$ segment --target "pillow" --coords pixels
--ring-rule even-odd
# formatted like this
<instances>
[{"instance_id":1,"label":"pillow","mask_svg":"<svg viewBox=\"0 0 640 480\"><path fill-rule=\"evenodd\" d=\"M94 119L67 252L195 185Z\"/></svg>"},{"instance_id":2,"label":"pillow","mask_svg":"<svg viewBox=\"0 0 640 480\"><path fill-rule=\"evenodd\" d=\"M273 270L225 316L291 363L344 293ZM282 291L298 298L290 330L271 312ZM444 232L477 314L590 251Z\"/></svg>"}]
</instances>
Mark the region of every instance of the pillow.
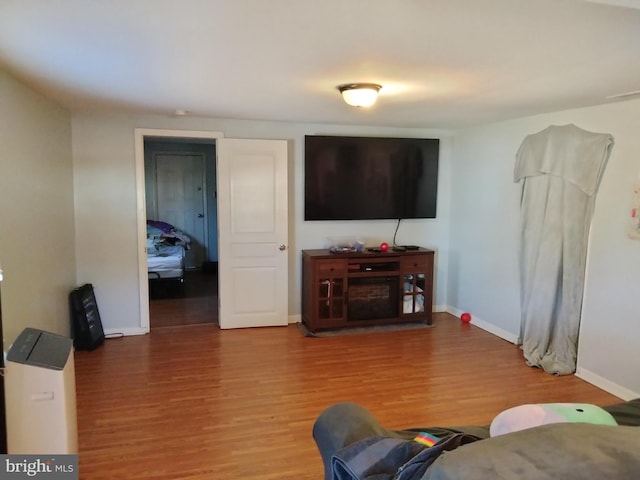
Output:
<instances>
[{"instance_id":1,"label":"pillow","mask_svg":"<svg viewBox=\"0 0 640 480\"><path fill-rule=\"evenodd\" d=\"M615 426L617 423L611 414L598 406L589 404L567 403L550 403L546 404L530 404L522 405L505 410L496 416L490 426L490 433L491 437L542 425L557 423L587 423L609 425Z\"/></svg>"},{"instance_id":2,"label":"pillow","mask_svg":"<svg viewBox=\"0 0 640 480\"><path fill-rule=\"evenodd\" d=\"M637 478L640 471L640 428L628 426L615 426L574 423L561 423L540 426L471 443L448 452L443 452L429 468L421 480L451 480L546 479L579 480L630 479Z\"/></svg>"}]
</instances>

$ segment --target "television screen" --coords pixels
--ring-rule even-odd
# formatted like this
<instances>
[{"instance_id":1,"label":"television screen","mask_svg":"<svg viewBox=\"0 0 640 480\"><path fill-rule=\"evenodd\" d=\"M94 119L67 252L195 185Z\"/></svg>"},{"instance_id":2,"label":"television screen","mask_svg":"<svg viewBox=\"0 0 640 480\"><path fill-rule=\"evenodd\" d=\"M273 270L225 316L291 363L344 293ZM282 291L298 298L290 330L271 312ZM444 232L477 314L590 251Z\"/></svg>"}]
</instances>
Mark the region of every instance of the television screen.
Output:
<instances>
[{"instance_id":1,"label":"television screen","mask_svg":"<svg viewBox=\"0 0 640 480\"><path fill-rule=\"evenodd\" d=\"M436 216L439 139L325 136L307 135L305 139L305 220L354 220L432 218Z\"/></svg>"}]
</instances>

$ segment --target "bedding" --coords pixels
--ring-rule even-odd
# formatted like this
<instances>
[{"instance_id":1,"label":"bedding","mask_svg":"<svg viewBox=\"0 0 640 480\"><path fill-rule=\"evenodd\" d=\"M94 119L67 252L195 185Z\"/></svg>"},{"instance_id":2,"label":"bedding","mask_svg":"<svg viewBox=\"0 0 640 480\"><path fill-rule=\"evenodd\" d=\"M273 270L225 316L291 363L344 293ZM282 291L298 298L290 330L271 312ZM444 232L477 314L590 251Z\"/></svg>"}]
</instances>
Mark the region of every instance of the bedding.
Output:
<instances>
[{"instance_id":1,"label":"bedding","mask_svg":"<svg viewBox=\"0 0 640 480\"><path fill-rule=\"evenodd\" d=\"M154 220L147 220L147 254L148 276L150 282L161 280L173 280L182 283L184 276L184 266L185 252L189 249L190 241L190 237L174 226L166 222Z\"/></svg>"},{"instance_id":2,"label":"bedding","mask_svg":"<svg viewBox=\"0 0 640 480\"><path fill-rule=\"evenodd\" d=\"M182 246L188 251L190 243L191 240L189 236L179 229L165 222L151 220L147 220L147 246L152 245L156 247L160 246L177 245Z\"/></svg>"},{"instance_id":3,"label":"bedding","mask_svg":"<svg viewBox=\"0 0 640 480\"><path fill-rule=\"evenodd\" d=\"M148 250L148 273L150 279L183 277L184 267L185 248L180 245L161 245L156 247L153 251Z\"/></svg>"}]
</instances>

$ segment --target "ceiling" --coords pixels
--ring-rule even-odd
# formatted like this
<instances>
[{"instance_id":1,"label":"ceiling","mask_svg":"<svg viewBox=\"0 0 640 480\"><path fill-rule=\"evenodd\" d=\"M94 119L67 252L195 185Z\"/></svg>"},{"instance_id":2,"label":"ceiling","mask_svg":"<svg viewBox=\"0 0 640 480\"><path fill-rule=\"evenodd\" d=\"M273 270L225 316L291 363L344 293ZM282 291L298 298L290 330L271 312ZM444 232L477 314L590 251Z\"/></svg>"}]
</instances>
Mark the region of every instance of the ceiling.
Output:
<instances>
[{"instance_id":1,"label":"ceiling","mask_svg":"<svg viewBox=\"0 0 640 480\"><path fill-rule=\"evenodd\" d=\"M22 81L72 110L91 109L172 115L183 109L190 115L222 118L432 128L454 128L640 97L640 1L528 0L147 0L1 0L0 5L0 65ZM353 82L374 82L384 85L377 104L369 109L349 107L340 100L336 85Z\"/></svg>"}]
</instances>

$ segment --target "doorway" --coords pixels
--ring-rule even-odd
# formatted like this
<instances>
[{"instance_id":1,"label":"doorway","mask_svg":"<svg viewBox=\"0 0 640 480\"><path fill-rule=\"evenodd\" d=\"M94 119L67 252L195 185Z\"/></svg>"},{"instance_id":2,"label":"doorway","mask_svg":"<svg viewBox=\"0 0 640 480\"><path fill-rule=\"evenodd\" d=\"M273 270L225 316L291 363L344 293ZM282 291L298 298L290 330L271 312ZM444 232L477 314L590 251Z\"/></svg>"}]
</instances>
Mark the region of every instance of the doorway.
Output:
<instances>
[{"instance_id":1,"label":"doorway","mask_svg":"<svg viewBox=\"0 0 640 480\"><path fill-rule=\"evenodd\" d=\"M174 137L182 141L215 145L217 192L213 192L217 201L217 212L220 216L217 239L219 244L219 283L218 306L220 328L240 328L263 326L287 325L288 287L288 158L289 145L287 140L226 139L221 132L167 130L135 128L135 135L138 244L140 254L138 262L140 302L140 327L145 334L150 331L149 312L149 296L146 211L144 149L144 139ZM215 233L207 238L216 238Z\"/></svg>"},{"instance_id":2,"label":"doorway","mask_svg":"<svg viewBox=\"0 0 640 480\"><path fill-rule=\"evenodd\" d=\"M149 315L149 329L218 322L218 280L217 275L218 253L217 239L216 150L215 139L205 139L165 136L145 136L143 141L144 153L145 204L146 208L148 265L151 265L152 256L157 255L168 261L176 244L182 256L182 268L174 271L161 270L159 274L149 269L148 289ZM164 229L160 236L151 236L150 232L156 233L157 225ZM169 235L163 231L170 228L174 229ZM171 254L164 257L165 248Z\"/></svg>"}]
</instances>

